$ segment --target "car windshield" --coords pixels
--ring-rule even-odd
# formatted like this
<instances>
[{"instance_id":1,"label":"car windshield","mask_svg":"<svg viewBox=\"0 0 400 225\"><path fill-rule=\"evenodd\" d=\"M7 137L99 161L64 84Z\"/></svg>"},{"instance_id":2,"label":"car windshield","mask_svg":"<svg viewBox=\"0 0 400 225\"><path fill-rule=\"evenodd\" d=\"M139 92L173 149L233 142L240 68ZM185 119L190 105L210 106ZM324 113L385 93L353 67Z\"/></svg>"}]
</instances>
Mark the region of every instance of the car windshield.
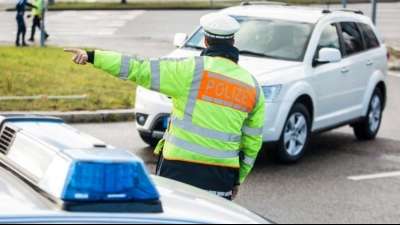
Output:
<instances>
[{"instance_id":1,"label":"car windshield","mask_svg":"<svg viewBox=\"0 0 400 225\"><path fill-rule=\"evenodd\" d=\"M265 57L284 60L297 61L303 61L304 56L308 43L309 38L312 32L313 25L308 23L294 22L290 21L276 20L236 17L236 18L241 24L241 30L236 34L235 41L235 45L240 51L242 55L249 55ZM184 47L189 48L204 49L204 29L199 29L189 40Z\"/></svg>"}]
</instances>

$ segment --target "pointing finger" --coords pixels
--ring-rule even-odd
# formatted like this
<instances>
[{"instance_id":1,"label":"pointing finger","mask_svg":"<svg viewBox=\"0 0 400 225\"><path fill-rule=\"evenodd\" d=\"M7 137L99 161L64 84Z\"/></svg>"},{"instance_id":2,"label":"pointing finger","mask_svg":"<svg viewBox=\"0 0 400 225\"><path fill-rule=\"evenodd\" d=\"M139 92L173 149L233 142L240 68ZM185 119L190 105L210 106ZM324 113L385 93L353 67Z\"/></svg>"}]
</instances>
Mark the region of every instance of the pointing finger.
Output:
<instances>
[{"instance_id":1,"label":"pointing finger","mask_svg":"<svg viewBox=\"0 0 400 225\"><path fill-rule=\"evenodd\" d=\"M73 53L76 54L79 52L79 49L71 48L65 48L64 51L65 52Z\"/></svg>"}]
</instances>

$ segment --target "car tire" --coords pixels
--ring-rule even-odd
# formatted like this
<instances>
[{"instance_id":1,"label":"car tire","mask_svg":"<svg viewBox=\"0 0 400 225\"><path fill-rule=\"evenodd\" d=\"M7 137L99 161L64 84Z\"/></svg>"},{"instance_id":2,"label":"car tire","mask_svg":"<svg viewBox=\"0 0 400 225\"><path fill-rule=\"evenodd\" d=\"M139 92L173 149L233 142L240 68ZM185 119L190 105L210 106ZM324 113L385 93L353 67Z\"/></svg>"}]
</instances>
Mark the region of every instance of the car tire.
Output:
<instances>
[{"instance_id":1,"label":"car tire","mask_svg":"<svg viewBox=\"0 0 400 225\"><path fill-rule=\"evenodd\" d=\"M362 141L366 141L375 139L380 129L381 124L383 115L384 103L384 99L382 91L378 88L376 88L372 96L370 101L367 115L359 122L353 125L354 133L358 140Z\"/></svg>"},{"instance_id":2,"label":"car tire","mask_svg":"<svg viewBox=\"0 0 400 225\"><path fill-rule=\"evenodd\" d=\"M309 111L306 106L300 103L296 103L292 108L288 116L283 130L279 141L276 146L276 152L275 157L278 162L288 164L297 162L303 157L308 146L311 134L311 115Z\"/></svg>"},{"instance_id":3,"label":"car tire","mask_svg":"<svg viewBox=\"0 0 400 225\"><path fill-rule=\"evenodd\" d=\"M142 140L147 144L152 147L156 147L158 143L161 140L153 137L152 137L151 133L147 133L145 132L139 131L139 134Z\"/></svg>"}]
</instances>

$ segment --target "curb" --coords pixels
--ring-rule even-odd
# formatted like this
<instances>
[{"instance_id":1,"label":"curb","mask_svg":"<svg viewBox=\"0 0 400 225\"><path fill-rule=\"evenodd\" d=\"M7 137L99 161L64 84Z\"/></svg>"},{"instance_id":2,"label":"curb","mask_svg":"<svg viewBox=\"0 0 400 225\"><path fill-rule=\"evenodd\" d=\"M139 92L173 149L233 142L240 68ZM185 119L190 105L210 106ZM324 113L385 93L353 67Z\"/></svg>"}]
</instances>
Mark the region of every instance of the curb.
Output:
<instances>
[{"instance_id":1,"label":"curb","mask_svg":"<svg viewBox=\"0 0 400 225\"><path fill-rule=\"evenodd\" d=\"M48 112L0 112L0 116L3 115L27 115L25 114L36 115L56 117L63 119L66 123L91 123L114 122L118 122L133 121L135 118L135 109L127 109L125 110L110 110L88 111L84 111L62 112L55 112L57 111Z\"/></svg>"}]
</instances>

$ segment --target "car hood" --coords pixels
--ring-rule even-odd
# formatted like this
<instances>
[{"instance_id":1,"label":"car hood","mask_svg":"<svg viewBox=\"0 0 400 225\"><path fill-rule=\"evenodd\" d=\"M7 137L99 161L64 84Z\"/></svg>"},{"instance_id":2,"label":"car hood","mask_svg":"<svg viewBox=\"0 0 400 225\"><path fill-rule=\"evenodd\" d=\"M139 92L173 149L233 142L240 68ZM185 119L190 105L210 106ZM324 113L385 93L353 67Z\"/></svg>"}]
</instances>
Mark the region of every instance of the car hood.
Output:
<instances>
[{"instance_id":1,"label":"car hood","mask_svg":"<svg viewBox=\"0 0 400 225\"><path fill-rule=\"evenodd\" d=\"M154 176L153 178L162 197L163 206L167 215L175 215L174 218L183 218L196 221L210 223L224 223L228 224L232 223L245 224L269 224L271 222L240 206L229 201L211 194L203 190L181 183L172 180Z\"/></svg>"},{"instance_id":2,"label":"car hood","mask_svg":"<svg viewBox=\"0 0 400 225\"><path fill-rule=\"evenodd\" d=\"M4 169L0 168L0 223L69 223L73 224L78 223L131 223L135 222L150 223L216 223L265 224L270 222L243 208L231 202L218 197L196 188L164 178L154 176L152 177L161 196L164 213L149 213L145 214L137 213L87 213L67 212L60 209L30 187Z\"/></svg>"},{"instance_id":3,"label":"car hood","mask_svg":"<svg viewBox=\"0 0 400 225\"><path fill-rule=\"evenodd\" d=\"M303 64L300 62L273 59L247 56L242 55L240 58L239 64L248 71L256 77L257 77L259 81L263 82L274 83L282 83L278 81L282 79L281 73L276 73L279 72L301 68ZM200 51L187 49L177 49L167 57L174 58L178 58L185 57L196 56L200 55Z\"/></svg>"}]
</instances>

